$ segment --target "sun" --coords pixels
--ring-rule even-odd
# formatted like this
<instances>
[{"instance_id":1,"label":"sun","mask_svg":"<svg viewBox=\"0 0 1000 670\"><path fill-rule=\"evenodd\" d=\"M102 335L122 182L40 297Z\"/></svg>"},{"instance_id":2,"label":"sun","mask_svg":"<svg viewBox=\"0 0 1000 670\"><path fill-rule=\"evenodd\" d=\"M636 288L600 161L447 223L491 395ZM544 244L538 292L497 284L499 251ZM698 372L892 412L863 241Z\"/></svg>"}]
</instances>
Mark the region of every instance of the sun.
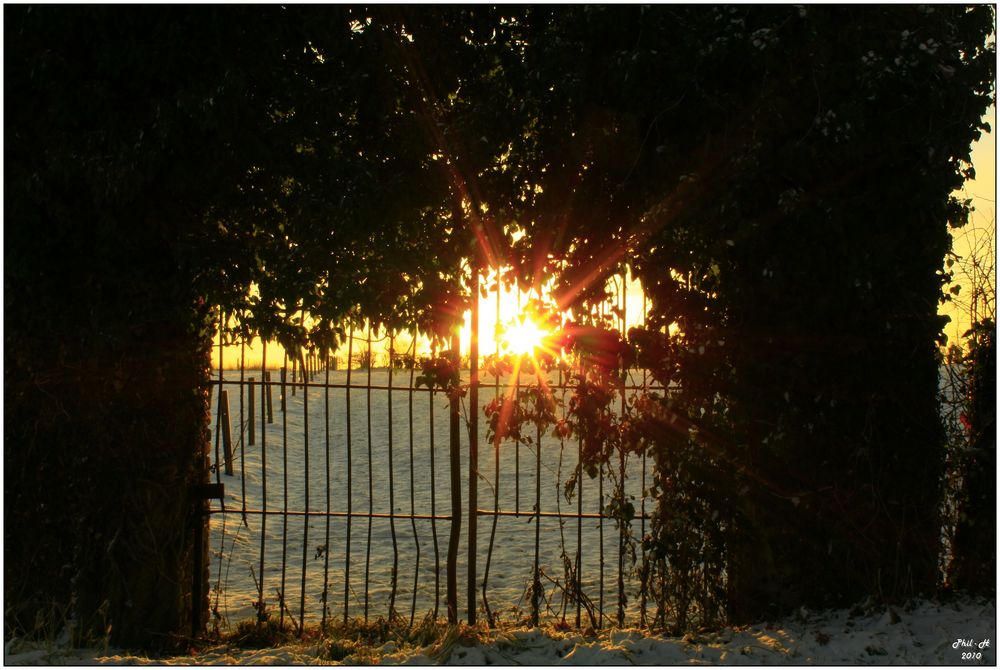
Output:
<instances>
[{"instance_id":1,"label":"sun","mask_svg":"<svg viewBox=\"0 0 1000 670\"><path fill-rule=\"evenodd\" d=\"M523 316L516 320L505 329L505 339L507 351L519 355L529 355L534 353L536 349L541 348L544 340L548 335L531 317Z\"/></svg>"}]
</instances>

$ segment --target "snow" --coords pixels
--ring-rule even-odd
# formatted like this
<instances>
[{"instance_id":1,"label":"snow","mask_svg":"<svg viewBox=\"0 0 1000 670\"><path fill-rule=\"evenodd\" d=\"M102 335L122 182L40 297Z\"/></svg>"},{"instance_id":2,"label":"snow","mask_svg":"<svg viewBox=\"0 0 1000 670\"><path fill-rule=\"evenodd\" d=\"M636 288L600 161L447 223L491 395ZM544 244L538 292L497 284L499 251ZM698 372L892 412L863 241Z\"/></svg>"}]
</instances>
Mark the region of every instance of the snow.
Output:
<instances>
[{"instance_id":1,"label":"snow","mask_svg":"<svg viewBox=\"0 0 1000 670\"><path fill-rule=\"evenodd\" d=\"M430 664L467 665L802 665L996 665L995 643L996 625L995 601L964 597L951 602L921 600L901 608L871 607L859 615L860 608L812 612L804 610L783 620L678 637L656 636L637 630L606 630L590 637L577 632L561 633L548 629L507 629L497 632L471 633L441 640L425 647L399 647L392 642L360 651L338 663L322 659L322 644L285 645L270 649L254 650L217 645L191 655L157 658L135 655L119 650L73 649L55 643L43 644L9 640L4 647L4 664L214 665L218 664L273 665L329 664L425 665Z\"/></svg>"},{"instance_id":2,"label":"snow","mask_svg":"<svg viewBox=\"0 0 1000 670\"><path fill-rule=\"evenodd\" d=\"M389 616L392 568L398 559L397 612L417 617L444 604L444 569L450 521L354 518L349 530L344 516L321 517L327 509L342 513L351 505L353 513L450 514L447 399L440 392L430 399L425 389L415 392L410 406L409 371L394 371L390 403L388 370L371 370L371 394L362 385L369 382L369 370L353 370L348 417L345 371L330 371L330 392L316 385L287 396L287 416L281 415L278 386L273 389L274 424L261 425L259 385L255 400L256 444L240 444L241 424L249 418L249 396L244 389L242 420L238 371L225 371L235 446L233 476L221 475L228 514L211 517L211 588L223 630L255 616L263 542L264 599L273 613L278 613L277 590L283 592L292 617L318 625L324 610L324 583L328 585L328 607L333 615L364 615L366 600L372 616ZM540 476L542 513L577 512L578 498L567 502L562 491L578 460L578 441L542 436L541 470L536 469L535 445L501 445L500 470L497 476L495 448L487 438L488 421L479 414L479 508L492 509L497 480L501 510L522 512L522 517L499 517L486 588L492 612L506 614L526 607L526 588L531 583L534 553L534 494L536 478ZM602 531L594 519L546 517L541 518L540 567L548 575L565 581L562 552L573 558L582 546L580 577L585 592L594 602L605 602L605 618L616 611L619 534L612 521L606 520ZM653 508L649 498L642 499L652 477L653 465L631 456L627 462L626 494L634 497L637 512ZM468 436L463 427L460 469L464 517L457 565L459 585L467 583L467 538ZM600 513L615 490L605 467L603 482L584 476L579 503L584 513ZM479 584L484 574L493 519L484 515L479 520L477 555ZM245 526L239 513L242 508L278 511L311 511L312 517L271 515L263 528L260 516L248 513ZM639 584L629 573L625 578L631 618L637 619ZM495 391L492 385L480 389L480 405L493 401ZM647 527L640 518L633 523L637 538ZM534 383L534 375L523 374L521 384ZM350 418L351 453L346 446ZM261 378L259 370L245 374ZM322 373L312 383L323 384ZM460 616L466 611L462 597Z\"/></svg>"}]
</instances>

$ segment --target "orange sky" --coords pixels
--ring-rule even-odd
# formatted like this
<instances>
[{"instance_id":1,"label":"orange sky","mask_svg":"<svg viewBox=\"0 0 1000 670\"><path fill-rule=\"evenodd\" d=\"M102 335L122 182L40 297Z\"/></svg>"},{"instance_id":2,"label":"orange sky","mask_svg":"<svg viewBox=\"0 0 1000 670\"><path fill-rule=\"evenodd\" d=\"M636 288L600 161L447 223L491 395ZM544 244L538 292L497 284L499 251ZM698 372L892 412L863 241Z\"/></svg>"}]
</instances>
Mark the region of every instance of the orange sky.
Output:
<instances>
[{"instance_id":1,"label":"orange sky","mask_svg":"<svg viewBox=\"0 0 1000 670\"><path fill-rule=\"evenodd\" d=\"M499 309L497 303L497 293L491 292L484 298L480 297L480 321L479 325L480 351L482 357L497 351L495 334L497 321L502 325L509 324L520 312L519 306L525 306L531 297L528 293L521 292L520 298L514 290L508 289L500 292ZM630 279L624 293L626 320L626 328L642 323L643 300L638 282ZM376 357L376 365L384 366L388 351L389 343L385 333L373 333L372 350ZM262 350L258 339L247 344L245 352L245 364L248 369L259 369ZM280 368L283 364L284 350L276 344L268 343L268 368ZM223 362L226 368L238 366L240 354L240 346L225 346L223 354ZM468 355L471 336L471 312L467 310L461 336L461 347L464 354ZM396 335L394 347L397 352L406 352L412 344L411 336L406 332ZM366 333L363 329L355 331L354 354L366 349ZM429 343L426 338L418 337L418 356L429 352ZM213 352L213 367L217 367L219 354L218 341L216 336ZM346 361L347 347L345 342L337 352L342 364ZM622 282L618 276L618 301L622 300L620 289Z\"/></svg>"},{"instance_id":2,"label":"orange sky","mask_svg":"<svg viewBox=\"0 0 1000 670\"><path fill-rule=\"evenodd\" d=\"M968 259L972 249L978 247L981 255L986 252L988 264L993 266L992 287L996 287L995 261L996 239L996 106L990 108L984 118L994 132L984 134L973 146L972 161L976 171L976 178L967 182L962 190L955 194L959 197L972 199L974 209L965 228L953 232L955 254ZM950 344L959 344L962 335L971 325L968 313L963 307L967 302L971 288L969 278L956 273L955 282L963 287L955 304L944 304L939 311L953 319L944 329Z\"/></svg>"}]
</instances>

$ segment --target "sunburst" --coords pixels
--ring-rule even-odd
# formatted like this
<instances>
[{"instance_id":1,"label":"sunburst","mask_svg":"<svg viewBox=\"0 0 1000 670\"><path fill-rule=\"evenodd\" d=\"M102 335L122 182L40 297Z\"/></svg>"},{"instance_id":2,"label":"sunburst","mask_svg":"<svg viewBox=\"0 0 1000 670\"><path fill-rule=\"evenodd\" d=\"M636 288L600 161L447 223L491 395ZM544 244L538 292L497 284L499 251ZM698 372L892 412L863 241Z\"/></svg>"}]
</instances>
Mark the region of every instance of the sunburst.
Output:
<instances>
[{"instance_id":1,"label":"sunburst","mask_svg":"<svg viewBox=\"0 0 1000 670\"><path fill-rule=\"evenodd\" d=\"M529 316L521 316L505 329L504 338L505 348L511 353L518 355L530 355L543 346L544 340L549 334L534 320Z\"/></svg>"}]
</instances>

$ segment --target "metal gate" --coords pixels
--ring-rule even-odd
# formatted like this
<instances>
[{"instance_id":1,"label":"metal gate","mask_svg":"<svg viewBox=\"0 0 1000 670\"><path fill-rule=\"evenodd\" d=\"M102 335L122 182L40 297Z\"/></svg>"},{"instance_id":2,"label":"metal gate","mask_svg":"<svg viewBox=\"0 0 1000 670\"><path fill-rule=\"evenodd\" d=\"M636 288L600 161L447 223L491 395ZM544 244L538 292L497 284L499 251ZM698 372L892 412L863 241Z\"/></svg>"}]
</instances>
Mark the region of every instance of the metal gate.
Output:
<instances>
[{"instance_id":1,"label":"metal gate","mask_svg":"<svg viewBox=\"0 0 1000 670\"><path fill-rule=\"evenodd\" d=\"M476 623L482 615L491 623L552 619L577 627L646 623L646 593L639 540L646 534L650 470L646 458L621 453L591 479L580 472L581 442L549 432L488 440L489 416L483 411L544 386L555 400L556 419L565 418L567 394L575 388L564 365L544 375L524 369L512 373L492 364L481 366L478 337L472 335L465 367L456 337L447 356L462 371L460 392L430 384L420 364L419 338L412 333L378 334L368 326L352 331L338 358L283 354L281 366L269 365L266 343L259 361L247 359L248 342L219 342L213 368L214 444L211 467L214 481L226 491L207 511L210 518L212 618L220 628L247 619L286 621L298 630L354 617L414 621L426 615ZM623 388L621 412L625 411L625 392L655 392L643 370L630 370ZM616 277L617 324L626 331L627 280ZM633 525L614 523L609 508L627 503L636 507ZM480 306L474 301L471 333L478 333ZM501 304L497 292L494 319L501 323ZM501 355L500 334L495 337L495 356Z\"/></svg>"}]
</instances>

